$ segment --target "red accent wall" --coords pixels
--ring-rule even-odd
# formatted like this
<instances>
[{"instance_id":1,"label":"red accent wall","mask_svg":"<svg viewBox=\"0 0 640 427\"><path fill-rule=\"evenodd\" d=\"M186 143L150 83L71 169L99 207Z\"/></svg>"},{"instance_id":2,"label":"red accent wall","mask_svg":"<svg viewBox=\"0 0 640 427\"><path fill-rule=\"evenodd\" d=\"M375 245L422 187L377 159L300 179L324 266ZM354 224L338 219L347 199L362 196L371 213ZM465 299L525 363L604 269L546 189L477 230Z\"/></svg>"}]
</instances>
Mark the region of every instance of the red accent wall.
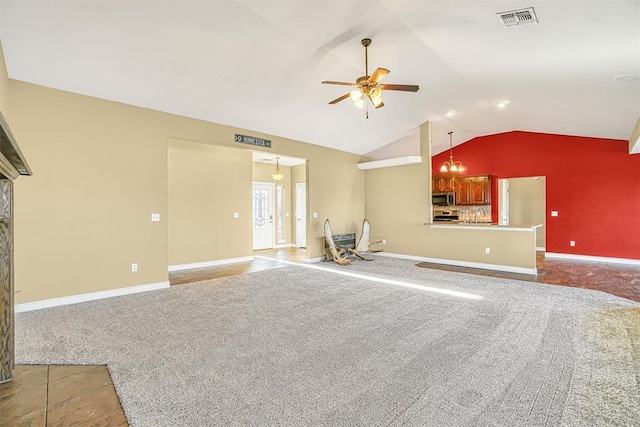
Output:
<instances>
[{"instance_id":1,"label":"red accent wall","mask_svg":"<svg viewBox=\"0 0 640 427\"><path fill-rule=\"evenodd\" d=\"M495 222L498 217L498 192L497 179L504 178L546 176L546 251L551 252L608 257L640 259L640 155L628 155L628 141L514 131L475 138L453 148L454 160L461 161L467 169L463 175L492 174L492 217ZM438 175L441 164L448 159L449 150L432 157L432 172ZM559 211L558 217L550 217L551 210ZM575 247L570 246L571 239L577 243Z\"/></svg>"}]
</instances>

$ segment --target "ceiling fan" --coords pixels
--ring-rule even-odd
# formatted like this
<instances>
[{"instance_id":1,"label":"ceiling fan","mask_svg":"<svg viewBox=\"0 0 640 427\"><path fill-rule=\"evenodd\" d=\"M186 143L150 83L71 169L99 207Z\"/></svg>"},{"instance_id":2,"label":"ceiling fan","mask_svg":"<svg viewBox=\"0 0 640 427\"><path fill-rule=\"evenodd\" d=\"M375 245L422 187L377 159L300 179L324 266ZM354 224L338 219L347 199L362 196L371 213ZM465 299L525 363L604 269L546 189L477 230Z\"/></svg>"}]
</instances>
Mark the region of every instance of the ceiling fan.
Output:
<instances>
[{"instance_id":1,"label":"ceiling fan","mask_svg":"<svg viewBox=\"0 0 640 427\"><path fill-rule=\"evenodd\" d=\"M418 85L380 84L380 80L386 76L390 71L384 68L377 68L371 76L368 72L368 53L367 49L371 43L371 39L367 38L360 40L365 49L365 75L358 78L355 83L332 81L323 81L322 84L327 84L353 86L353 89L348 93L328 103L335 104L345 99L350 97L356 107L361 108L365 107L365 98L369 99L373 106L377 109L384 106L382 92L384 90L392 90L412 92L416 92L420 89Z\"/></svg>"}]
</instances>

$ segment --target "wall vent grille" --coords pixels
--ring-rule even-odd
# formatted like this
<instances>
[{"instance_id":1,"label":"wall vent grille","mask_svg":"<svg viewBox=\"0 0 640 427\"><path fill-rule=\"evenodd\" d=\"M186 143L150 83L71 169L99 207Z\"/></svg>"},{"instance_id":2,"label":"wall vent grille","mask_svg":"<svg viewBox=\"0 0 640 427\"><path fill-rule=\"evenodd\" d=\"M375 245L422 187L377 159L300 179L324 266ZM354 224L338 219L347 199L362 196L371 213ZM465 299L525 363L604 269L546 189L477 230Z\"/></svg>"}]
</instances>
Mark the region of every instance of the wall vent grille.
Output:
<instances>
[{"instance_id":1,"label":"wall vent grille","mask_svg":"<svg viewBox=\"0 0 640 427\"><path fill-rule=\"evenodd\" d=\"M506 28L529 25L537 24L538 22L537 18L534 11L533 7L524 9L511 11L498 13L496 15L500 23Z\"/></svg>"}]
</instances>

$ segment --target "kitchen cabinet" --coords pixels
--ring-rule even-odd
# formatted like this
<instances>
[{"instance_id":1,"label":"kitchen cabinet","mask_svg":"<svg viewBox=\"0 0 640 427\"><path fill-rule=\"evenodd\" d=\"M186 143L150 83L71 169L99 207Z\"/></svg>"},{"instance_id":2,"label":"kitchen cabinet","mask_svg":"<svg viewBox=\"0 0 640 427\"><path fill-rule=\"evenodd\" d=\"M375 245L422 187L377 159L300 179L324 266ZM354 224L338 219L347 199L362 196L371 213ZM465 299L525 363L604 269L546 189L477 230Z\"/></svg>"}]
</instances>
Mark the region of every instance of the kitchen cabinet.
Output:
<instances>
[{"instance_id":1,"label":"kitchen cabinet","mask_svg":"<svg viewBox=\"0 0 640 427\"><path fill-rule=\"evenodd\" d=\"M455 205L489 205L491 202L491 175L460 176L440 175L432 175L432 193L454 192L456 196Z\"/></svg>"},{"instance_id":2,"label":"kitchen cabinet","mask_svg":"<svg viewBox=\"0 0 640 427\"><path fill-rule=\"evenodd\" d=\"M432 193L454 192L454 177L443 176L439 175L440 176L432 176Z\"/></svg>"},{"instance_id":3,"label":"kitchen cabinet","mask_svg":"<svg viewBox=\"0 0 640 427\"><path fill-rule=\"evenodd\" d=\"M489 205L491 198L490 194L491 180L490 175L483 175L479 176L474 176L456 177L454 184L457 205Z\"/></svg>"}]
</instances>

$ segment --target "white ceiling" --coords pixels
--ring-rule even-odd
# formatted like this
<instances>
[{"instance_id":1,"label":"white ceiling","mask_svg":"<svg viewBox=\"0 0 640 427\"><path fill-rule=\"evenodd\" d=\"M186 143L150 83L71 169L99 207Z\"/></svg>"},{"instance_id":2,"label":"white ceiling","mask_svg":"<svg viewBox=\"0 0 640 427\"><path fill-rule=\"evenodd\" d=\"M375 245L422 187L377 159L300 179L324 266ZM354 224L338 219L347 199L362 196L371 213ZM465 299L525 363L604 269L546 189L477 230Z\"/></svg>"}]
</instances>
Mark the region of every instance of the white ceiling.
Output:
<instances>
[{"instance_id":1,"label":"white ceiling","mask_svg":"<svg viewBox=\"0 0 640 427\"><path fill-rule=\"evenodd\" d=\"M417 138L416 128L428 119L433 125L433 153L448 149L448 131L453 130L454 146L476 136L516 130L623 139L628 139L640 114L640 81L622 82L613 79L620 74L640 75L640 2L636 0L578 1L426 1L368 0L210 1L20 1L2 0L0 4L0 37L4 50L9 77L22 81L308 142L363 155L395 141ZM419 93L385 92L385 107L379 110L369 109L369 120L347 100L332 106L328 102L347 92L348 86L320 85L323 80L353 81L364 73L364 50L359 41L367 36L374 40L369 50L369 70L382 67L392 70L382 83L418 84ZM540 22L536 25L504 29L496 18L496 13L533 6ZM499 111L493 102L503 99L511 101L507 108ZM448 118L445 113L455 108L457 114Z\"/></svg>"},{"instance_id":2,"label":"white ceiling","mask_svg":"<svg viewBox=\"0 0 640 427\"><path fill-rule=\"evenodd\" d=\"M267 152L263 151L258 151L252 150L252 161L259 163L267 163L275 165L276 163L276 157L280 165L285 166L296 166L306 164L306 159L284 156L277 154Z\"/></svg>"}]
</instances>

